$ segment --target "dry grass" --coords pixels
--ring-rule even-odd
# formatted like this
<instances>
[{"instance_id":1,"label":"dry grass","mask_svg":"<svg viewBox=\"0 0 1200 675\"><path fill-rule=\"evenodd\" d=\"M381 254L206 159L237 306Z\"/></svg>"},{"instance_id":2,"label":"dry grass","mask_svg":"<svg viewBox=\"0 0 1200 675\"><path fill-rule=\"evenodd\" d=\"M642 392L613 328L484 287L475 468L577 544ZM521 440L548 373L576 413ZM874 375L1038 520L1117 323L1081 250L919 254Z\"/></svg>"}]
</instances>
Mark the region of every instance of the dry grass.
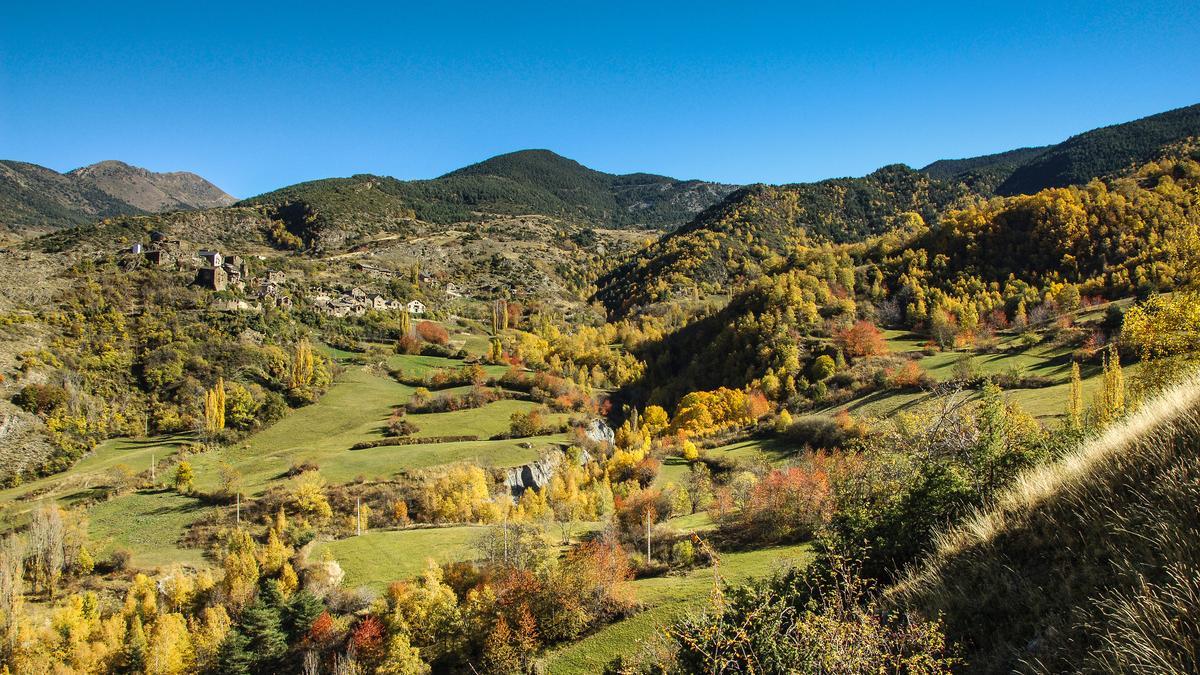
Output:
<instances>
[{"instance_id":1,"label":"dry grass","mask_svg":"<svg viewBox=\"0 0 1200 675\"><path fill-rule=\"evenodd\" d=\"M1200 566L1200 520L1196 516L1200 495L1200 379L1193 379L1150 402L1125 421L1061 460L1023 475L992 509L979 512L938 538L935 554L912 570L888 593L892 602L946 618L948 632L966 644L973 672L1196 672L1200 665L1200 609L1192 602L1198 594L1194 577Z\"/></svg>"}]
</instances>

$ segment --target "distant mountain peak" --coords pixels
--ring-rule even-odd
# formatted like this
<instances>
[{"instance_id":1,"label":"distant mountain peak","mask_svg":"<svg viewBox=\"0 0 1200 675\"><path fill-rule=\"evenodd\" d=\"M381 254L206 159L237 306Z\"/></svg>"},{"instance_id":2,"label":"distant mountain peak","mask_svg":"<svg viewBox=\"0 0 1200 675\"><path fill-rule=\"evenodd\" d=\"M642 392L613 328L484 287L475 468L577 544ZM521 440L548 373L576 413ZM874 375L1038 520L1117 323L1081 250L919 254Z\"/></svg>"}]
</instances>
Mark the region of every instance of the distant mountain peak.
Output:
<instances>
[{"instance_id":1,"label":"distant mountain peak","mask_svg":"<svg viewBox=\"0 0 1200 675\"><path fill-rule=\"evenodd\" d=\"M154 212L178 210L213 208L232 204L237 200L197 174L183 171L158 173L117 160L104 160L93 164L73 170L67 174L87 182L107 194L143 211Z\"/></svg>"},{"instance_id":2,"label":"distant mountain peak","mask_svg":"<svg viewBox=\"0 0 1200 675\"><path fill-rule=\"evenodd\" d=\"M197 210L230 205L237 200L203 178L191 172L158 173L117 160L105 160L64 173L34 164L16 161L0 161L0 226L15 231L64 227L111 216L180 210Z\"/></svg>"}]
</instances>

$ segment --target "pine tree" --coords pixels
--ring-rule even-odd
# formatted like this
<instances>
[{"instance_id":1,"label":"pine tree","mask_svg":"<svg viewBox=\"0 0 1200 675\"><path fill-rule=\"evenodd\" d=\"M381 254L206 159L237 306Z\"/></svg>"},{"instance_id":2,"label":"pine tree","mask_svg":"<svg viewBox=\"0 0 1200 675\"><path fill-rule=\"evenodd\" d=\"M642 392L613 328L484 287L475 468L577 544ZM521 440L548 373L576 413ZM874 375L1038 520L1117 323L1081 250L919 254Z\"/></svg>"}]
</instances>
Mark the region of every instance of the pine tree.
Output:
<instances>
[{"instance_id":1,"label":"pine tree","mask_svg":"<svg viewBox=\"0 0 1200 675\"><path fill-rule=\"evenodd\" d=\"M134 615L130 621L122 653L122 661L126 672L135 673L144 672L148 648L148 644L143 625L140 615Z\"/></svg>"},{"instance_id":2,"label":"pine tree","mask_svg":"<svg viewBox=\"0 0 1200 675\"><path fill-rule=\"evenodd\" d=\"M251 655L253 670L261 672L271 672L273 665L277 664L287 651L287 638L282 629L278 605L269 601L278 593L277 588L274 595L267 590L274 584L269 583L264 585L264 592L244 610L240 618L238 630L244 634L247 641L246 650ZM263 595L268 596L265 600Z\"/></svg>"},{"instance_id":3,"label":"pine tree","mask_svg":"<svg viewBox=\"0 0 1200 675\"><path fill-rule=\"evenodd\" d=\"M284 627L290 638L289 642L294 642L309 631L315 621L326 609L321 599L306 590L302 590L295 593L288 602L284 612Z\"/></svg>"},{"instance_id":4,"label":"pine tree","mask_svg":"<svg viewBox=\"0 0 1200 675\"><path fill-rule=\"evenodd\" d=\"M217 658L218 666L218 671L224 675L249 675L255 660L250 650L249 640L239 629L235 628L228 631L219 649Z\"/></svg>"}]
</instances>

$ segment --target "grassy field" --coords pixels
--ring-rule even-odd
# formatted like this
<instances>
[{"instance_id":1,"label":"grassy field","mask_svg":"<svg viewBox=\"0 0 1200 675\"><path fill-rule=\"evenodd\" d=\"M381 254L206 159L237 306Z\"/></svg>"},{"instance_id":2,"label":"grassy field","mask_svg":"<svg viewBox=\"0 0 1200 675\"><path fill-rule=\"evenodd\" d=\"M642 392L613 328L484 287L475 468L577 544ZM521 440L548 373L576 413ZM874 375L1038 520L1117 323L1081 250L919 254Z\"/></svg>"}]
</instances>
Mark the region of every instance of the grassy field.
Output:
<instances>
[{"instance_id":1,"label":"grassy field","mask_svg":"<svg viewBox=\"0 0 1200 675\"><path fill-rule=\"evenodd\" d=\"M88 511L90 526L89 535L98 546L97 553L103 557L118 547L133 552L132 564L139 568L164 567L176 562L200 567L206 564L199 550L180 547L176 542L188 525L200 517L208 507L198 499L166 490L133 493L92 506Z\"/></svg>"},{"instance_id":2,"label":"grassy field","mask_svg":"<svg viewBox=\"0 0 1200 675\"><path fill-rule=\"evenodd\" d=\"M410 579L422 573L430 560L438 564L455 561L475 559L474 542L491 526L481 525L415 528L396 530L377 530L335 541L321 542L314 547L313 554L318 557L327 551L339 562L346 574L343 585L350 588L364 586L377 591L383 590L393 581ZM578 542L581 537L597 530L601 524L596 522L575 522L569 532L572 542ZM556 525L545 528L545 538L549 544L560 545L562 530Z\"/></svg>"},{"instance_id":3,"label":"grassy field","mask_svg":"<svg viewBox=\"0 0 1200 675\"><path fill-rule=\"evenodd\" d=\"M338 485L360 478L389 478L399 472L465 461L496 467L516 466L534 460L545 447L566 441L565 434L524 439L432 443L350 450L355 443L383 438L385 423L395 407L407 401L415 389L351 363L352 354L326 350L349 365L340 379L317 403L293 411L274 425L231 447L191 456L198 491L211 491L218 487L218 465L226 461L240 471L249 497L283 480L290 466L304 462L316 463L327 481ZM175 561L201 565L200 551L179 548L176 543L186 527L203 513L198 501L169 492L142 492L127 494L97 504L89 510L91 534L105 553L121 547L134 552L133 563L140 567L155 567ZM55 499L67 505L102 495L101 487L109 483L112 469L124 465L136 472L148 468L153 457L162 466L191 436L182 435L147 439L117 439L106 442L67 472L0 492L0 517L8 527L21 524L38 499ZM420 429L415 436L474 435L485 439L508 430L510 415L537 407L536 403L503 399L482 408L409 416ZM413 373L461 365L461 361L424 356L395 356L392 363ZM440 557L456 555L457 549L450 545ZM490 367L489 374L501 374L505 368ZM402 569L388 580L409 575ZM424 566L424 558L415 561L418 570ZM564 419L563 415L551 415L552 422ZM430 550L423 544L415 550Z\"/></svg>"},{"instance_id":4,"label":"grassy field","mask_svg":"<svg viewBox=\"0 0 1200 675\"><path fill-rule=\"evenodd\" d=\"M799 448L791 446L779 439L753 439L702 450L708 456L724 456L739 460L769 464L779 464L791 457ZM678 457L667 457L663 462L660 473L655 483L664 487L667 483L686 484L690 471L689 463Z\"/></svg>"},{"instance_id":5,"label":"grassy field","mask_svg":"<svg viewBox=\"0 0 1200 675\"><path fill-rule=\"evenodd\" d=\"M557 675L589 674L602 672L604 665L618 656L635 653L647 638L657 634L660 627L687 610L703 607L713 591L715 578L711 567L691 571L684 575L644 579L631 582L637 598L646 609L631 617L608 626L582 640L552 651L544 658L545 672ZM809 545L774 547L754 551L722 554L719 573L730 583L739 583L751 578L767 576L784 567L806 564L810 558Z\"/></svg>"},{"instance_id":6,"label":"grassy field","mask_svg":"<svg viewBox=\"0 0 1200 675\"><path fill-rule=\"evenodd\" d=\"M274 425L219 453L196 458L197 484L202 490L216 488L218 462L229 462L242 473L248 492L259 493L296 463L307 462L317 464L325 478L334 483L346 482L361 476L369 479L390 477L403 470L478 459L481 464L493 466L516 466L535 459L540 448L564 439L560 436L526 439L378 447L365 450L350 450L355 443L380 439L394 407L408 400L415 389L361 367L351 367L317 403L294 411ZM485 438L507 430L511 413L533 409L538 405L527 401L501 400L481 408L442 413L412 414L408 418L420 428L416 436L475 435ZM415 372L452 365L461 365L461 361L419 356L394 356L394 365ZM556 422L562 416L550 416ZM523 442L533 447L520 447Z\"/></svg>"},{"instance_id":7,"label":"grassy field","mask_svg":"<svg viewBox=\"0 0 1200 675\"><path fill-rule=\"evenodd\" d=\"M974 372L984 375L1015 374L1048 378L1055 383L1048 387L1009 389L1005 395L1045 423L1053 423L1065 413L1069 392L1071 349L1041 343L1015 348L1019 337L1007 336L998 343L1002 351L984 354L950 350L919 356L918 363L935 380L944 381L953 377L958 363L964 354L969 355ZM931 398L926 392L906 392L878 391L821 411L827 413L845 409L857 416L879 418L885 418L913 407ZM892 353L912 355L922 350L927 341L926 337L902 331L885 331L886 344ZM1081 366L1085 401L1089 401L1099 386L1100 367L1090 364ZM1136 372L1137 364L1126 367L1127 376Z\"/></svg>"},{"instance_id":8,"label":"grassy field","mask_svg":"<svg viewBox=\"0 0 1200 675\"><path fill-rule=\"evenodd\" d=\"M350 588L367 587L378 592L384 590L391 582L415 577L425 570L429 559L438 564L472 558L472 544L486 529L485 525L398 530L371 531L359 536L321 543L314 547L313 554L317 559L327 551L337 560L346 574L343 586Z\"/></svg>"},{"instance_id":9,"label":"grassy field","mask_svg":"<svg viewBox=\"0 0 1200 675\"><path fill-rule=\"evenodd\" d=\"M0 492L0 519L6 526L17 524L35 503L45 499L54 499L66 506L97 495L96 487L108 484L109 472L122 465L136 472L148 469L152 460L159 463L175 455L181 445L191 440L187 434L146 439L111 439L99 445L96 450L83 458L67 472L35 480Z\"/></svg>"}]
</instances>

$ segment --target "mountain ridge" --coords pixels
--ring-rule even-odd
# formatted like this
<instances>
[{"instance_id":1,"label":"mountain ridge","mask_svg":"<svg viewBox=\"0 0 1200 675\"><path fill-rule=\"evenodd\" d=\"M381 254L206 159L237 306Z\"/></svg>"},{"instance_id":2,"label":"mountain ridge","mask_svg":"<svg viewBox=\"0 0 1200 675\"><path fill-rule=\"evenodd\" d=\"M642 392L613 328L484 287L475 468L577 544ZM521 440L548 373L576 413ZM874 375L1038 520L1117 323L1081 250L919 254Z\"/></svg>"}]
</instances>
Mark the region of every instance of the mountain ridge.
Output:
<instances>
[{"instance_id":1,"label":"mountain ridge","mask_svg":"<svg viewBox=\"0 0 1200 675\"><path fill-rule=\"evenodd\" d=\"M137 215L177 210L197 210L232 204L235 200L207 180L191 172L158 173L114 160L107 160L63 173L32 163L15 160L0 160L0 227L14 233L59 229L119 215Z\"/></svg>"}]
</instances>

